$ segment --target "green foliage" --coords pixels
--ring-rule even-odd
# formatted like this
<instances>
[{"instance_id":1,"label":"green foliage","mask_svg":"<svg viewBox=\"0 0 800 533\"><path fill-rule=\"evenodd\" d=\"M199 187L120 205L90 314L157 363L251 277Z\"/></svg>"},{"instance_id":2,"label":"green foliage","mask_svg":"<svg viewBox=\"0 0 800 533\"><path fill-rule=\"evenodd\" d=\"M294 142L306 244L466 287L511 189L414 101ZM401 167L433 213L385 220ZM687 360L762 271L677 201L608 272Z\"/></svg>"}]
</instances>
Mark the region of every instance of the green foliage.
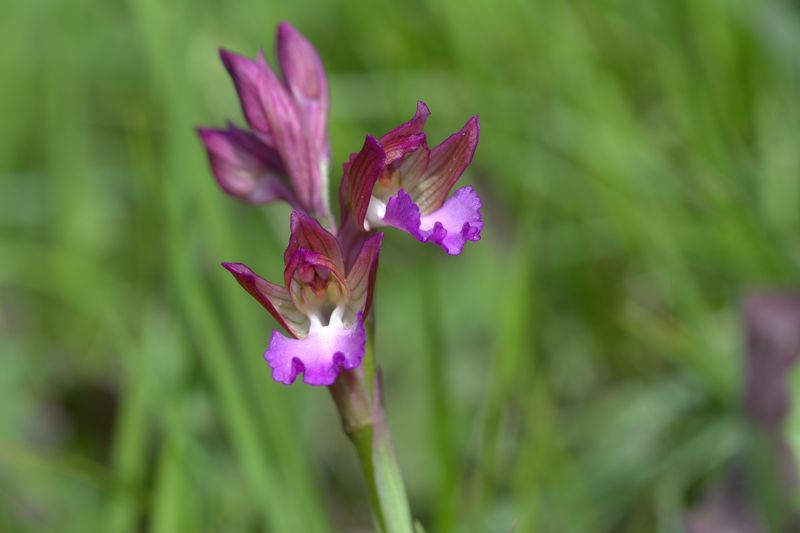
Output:
<instances>
[{"instance_id":1,"label":"green foliage","mask_svg":"<svg viewBox=\"0 0 800 533\"><path fill-rule=\"evenodd\" d=\"M431 106L430 133L436 142L478 112L483 130L475 162L465 179L485 198L485 237L456 259L392 231L384 241L376 302L377 355L383 370L387 413L415 516L428 532L680 531L684 513L748 442L739 417L742 351L737 304L747 287L797 284L800 249L800 11L788 1L530 1L446 0L438 2L264 2L47 0L5 3L0 21L0 490L0 531L33 531L358 531L371 527L365 485L326 391L273 383L261 356L274 325L219 266L220 261L242 261L277 279L289 221L286 207L255 208L237 204L216 190L193 127L242 120L236 96L215 52L220 45L252 56L259 47L271 54L276 22L289 19L316 44L330 74L334 173L367 132L378 135L411 116L418 97Z\"/></svg>"}]
</instances>

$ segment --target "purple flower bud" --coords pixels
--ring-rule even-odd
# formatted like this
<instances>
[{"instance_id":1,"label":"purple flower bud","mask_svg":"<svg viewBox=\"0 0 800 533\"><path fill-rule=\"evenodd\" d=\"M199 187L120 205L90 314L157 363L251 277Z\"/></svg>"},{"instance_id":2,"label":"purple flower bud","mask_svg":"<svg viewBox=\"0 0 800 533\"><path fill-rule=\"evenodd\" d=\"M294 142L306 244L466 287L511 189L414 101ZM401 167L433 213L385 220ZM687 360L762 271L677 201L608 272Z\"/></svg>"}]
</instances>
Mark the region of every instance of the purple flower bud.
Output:
<instances>
[{"instance_id":1,"label":"purple flower bud","mask_svg":"<svg viewBox=\"0 0 800 533\"><path fill-rule=\"evenodd\" d=\"M221 48L219 54L222 61L233 81L240 100L243 113L250 127L262 137L265 143L274 148L274 142L271 137L268 122L261 104L261 96L259 92L259 81L264 71L269 69L264 57L263 52L259 52L256 61Z\"/></svg>"},{"instance_id":2,"label":"purple flower bud","mask_svg":"<svg viewBox=\"0 0 800 533\"><path fill-rule=\"evenodd\" d=\"M308 41L290 25L284 22L278 26L276 46L284 80L278 79L260 51L255 61L222 49L219 55L232 78L240 99L244 115L252 130L252 142L259 141L258 153L268 152L273 163L269 168L277 178L282 175L291 192L293 206L315 216L330 217L327 195L330 152L326 129L328 102L327 82L322 64L317 53ZM246 201L262 203L279 198L287 200L286 194L243 194L239 192L243 187L230 186L231 182L239 183L242 179L237 166L233 172L230 165L214 165L215 149L202 134L213 130L202 129L201 134L211 159L215 175L226 192ZM267 179L257 172L263 169L249 164L247 168L249 182L263 183Z\"/></svg>"},{"instance_id":3,"label":"purple flower bud","mask_svg":"<svg viewBox=\"0 0 800 533\"><path fill-rule=\"evenodd\" d=\"M319 197L327 197L327 185L330 151L326 130L326 124L328 109L328 87L323 65L316 51L309 41L288 23L283 22L278 27L277 48L278 60L290 91L301 112L300 114L311 145L312 152L317 155L321 178L325 181L315 194Z\"/></svg>"}]
</instances>

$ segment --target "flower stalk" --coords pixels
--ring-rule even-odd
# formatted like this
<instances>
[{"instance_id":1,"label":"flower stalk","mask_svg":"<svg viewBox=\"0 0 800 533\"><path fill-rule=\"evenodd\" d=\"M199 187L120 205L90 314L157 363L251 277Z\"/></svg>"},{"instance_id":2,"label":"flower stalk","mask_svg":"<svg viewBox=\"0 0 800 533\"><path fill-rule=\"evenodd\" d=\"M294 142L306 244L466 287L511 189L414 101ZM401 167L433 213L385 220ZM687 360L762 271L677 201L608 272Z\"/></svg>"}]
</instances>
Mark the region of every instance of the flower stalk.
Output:
<instances>
[{"instance_id":1,"label":"flower stalk","mask_svg":"<svg viewBox=\"0 0 800 533\"><path fill-rule=\"evenodd\" d=\"M352 371L341 372L338 379L329 389L339 412L343 430L354 447L367 483L376 526L381 533L413 533L411 513L404 485L388 427L385 421L380 385L380 372L376 372L372 321L367 324L368 332L364 358L360 367Z\"/></svg>"}]
</instances>

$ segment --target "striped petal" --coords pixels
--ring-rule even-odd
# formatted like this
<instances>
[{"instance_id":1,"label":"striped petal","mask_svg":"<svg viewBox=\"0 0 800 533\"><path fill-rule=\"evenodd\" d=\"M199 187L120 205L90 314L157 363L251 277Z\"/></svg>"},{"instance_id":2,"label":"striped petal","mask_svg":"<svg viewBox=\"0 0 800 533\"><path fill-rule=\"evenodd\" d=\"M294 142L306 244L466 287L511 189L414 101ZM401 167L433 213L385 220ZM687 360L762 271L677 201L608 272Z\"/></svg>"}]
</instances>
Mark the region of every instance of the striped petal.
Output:
<instances>
[{"instance_id":1,"label":"striped petal","mask_svg":"<svg viewBox=\"0 0 800 533\"><path fill-rule=\"evenodd\" d=\"M253 134L230 125L227 129L198 128L198 133L207 151L212 172L219 185L226 193L243 201L258 204L266 203L278 199L284 200L293 205L297 203L293 193L287 183L283 167L278 154L271 148L265 145Z\"/></svg>"},{"instance_id":2,"label":"striped petal","mask_svg":"<svg viewBox=\"0 0 800 533\"><path fill-rule=\"evenodd\" d=\"M263 279L256 274L248 267L241 263L223 263L222 266L228 270L245 290L249 293L290 333L296 337L305 335L309 330L310 323L308 317L297 309L287 289Z\"/></svg>"},{"instance_id":3,"label":"striped petal","mask_svg":"<svg viewBox=\"0 0 800 533\"><path fill-rule=\"evenodd\" d=\"M472 161L478 143L479 133L478 116L473 116L467 122L463 128L448 138L430 151L430 159L424 174L416 185L408 190L423 215L431 213L441 207L454 185Z\"/></svg>"}]
</instances>

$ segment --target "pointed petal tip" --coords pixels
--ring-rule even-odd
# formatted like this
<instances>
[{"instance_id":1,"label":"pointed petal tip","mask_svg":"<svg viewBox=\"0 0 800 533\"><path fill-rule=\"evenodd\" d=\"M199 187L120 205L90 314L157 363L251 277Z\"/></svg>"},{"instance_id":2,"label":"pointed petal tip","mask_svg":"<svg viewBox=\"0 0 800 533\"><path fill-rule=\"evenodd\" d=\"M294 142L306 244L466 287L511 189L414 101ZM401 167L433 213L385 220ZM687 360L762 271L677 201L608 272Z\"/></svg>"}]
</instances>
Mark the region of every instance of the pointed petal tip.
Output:
<instances>
[{"instance_id":1,"label":"pointed petal tip","mask_svg":"<svg viewBox=\"0 0 800 533\"><path fill-rule=\"evenodd\" d=\"M222 262L221 266L230 272L235 276L254 274L251 269L242 263L226 262Z\"/></svg>"},{"instance_id":2,"label":"pointed petal tip","mask_svg":"<svg viewBox=\"0 0 800 533\"><path fill-rule=\"evenodd\" d=\"M291 215L290 220L290 244L286 251L292 250L296 247L304 248L317 253L321 253L338 263L340 256L339 244L335 236L328 231L317 219L299 210L294 210Z\"/></svg>"},{"instance_id":3,"label":"pointed petal tip","mask_svg":"<svg viewBox=\"0 0 800 533\"><path fill-rule=\"evenodd\" d=\"M416 111L412 118L389 131L380 137L380 142L386 153L386 165L391 164L398 160L402 160L422 147L427 151L427 145L425 135L423 131L426 122L430 112L427 106L420 100L418 100Z\"/></svg>"},{"instance_id":4,"label":"pointed petal tip","mask_svg":"<svg viewBox=\"0 0 800 533\"><path fill-rule=\"evenodd\" d=\"M479 134L480 127L479 124L479 117L477 114L471 116L467 121L461 131L475 137L476 141Z\"/></svg>"},{"instance_id":5,"label":"pointed petal tip","mask_svg":"<svg viewBox=\"0 0 800 533\"><path fill-rule=\"evenodd\" d=\"M428 106L420 99L417 102L417 109L416 114L419 116L423 116L427 117L431 115L430 110Z\"/></svg>"},{"instance_id":6,"label":"pointed petal tip","mask_svg":"<svg viewBox=\"0 0 800 533\"><path fill-rule=\"evenodd\" d=\"M202 126L198 126L194 129L204 144L207 144L208 139L212 132L213 128Z\"/></svg>"},{"instance_id":7,"label":"pointed petal tip","mask_svg":"<svg viewBox=\"0 0 800 533\"><path fill-rule=\"evenodd\" d=\"M236 88L244 115L253 130L268 137L270 129L268 117L265 113L262 100L264 95L264 81L270 77L271 71L262 51L259 51L255 60L245 56L220 48L220 56L225 67L232 79Z\"/></svg>"},{"instance_id":8,"label":"pointed petal tip","mask_svg":"<svg viewBox=\"0 0 800 533\"><path fill-rule=\"evenodd\" d=\"M365 137L365 141L362 150L366 152L370 156L374 158L379 158L383 162L385 162L386 156L382 143L376 138L369 134Z\"/></svg>"},{"instance_id":9,"label":"pointed petal tip","mask_svg":"<svg viewBox=\"0 0 800 533\"><path fill-rule=\"evenodd\" d=\"M306 98L321 105L321 109L315 109L311 106L317 122L322 121L327 110L327 82L323 66L318 52L311 42L300 32L289 23L283 22L278 26L276 48L278 60L288 86L297 97ZM318 124L319 128L324 125Z\"/></svg>"},{"instance_id":10,"label":"pointed petal tip","mask_svg":"<svg viewBox=\"0 0 800 533\"><path fill-rule=\"evenodd\" d=\"M282 21L278 23L276 33L278 42L282 39L291 38L295 36L303 36L292 24L287 21Z\"/></svg>"},{"instance_id":11,"label":"pointed petal tip","mask_svg":"<svg viewBox=\"0 0 800 533\"><path fill-rule=\"evenodd\" d=\"M234 52L222 47L218 49L219 56L225 67L228 71L233 72L239 66L243 64L248 65L246 64L252 63L252 60L241 54Z\"/></svg>"},{"instance_id":12,"label":"pointed petal tip","mask_svg":"<svg viewBox=\"0 0 800 533\"><path fill-rule=\"evenodd\" d=\"M195 131L207 148L212 149L214 148L215 142L219 137L224 136L224 133L231 132L235 132L236 130L235 126L229 121L225 130L206 126L199 126L195 128Z\"/></svg>"},{"instance_id":13,"label":"pointed petal tip","mask_svg":"<svg viewBox=\"0 0 800 533\"><path fill-rule=\"evenodd\" d=\"M303 334L309 327L307 318L296 309L286 289L262 278L243 263L231 263L223 262L222 266L231 273L239 284L243 288L272 315L275 319L293 338Z\"/></svg>"},{"instance_id":14,"label":"pointed petal tip","mask_svg":"<svg viewBox=\"0 0 800 533\"><path fill-rule=\"evenodd\" d=\"M386 155L384 151L382 143L371 134L367 134L361 149L356 153L351 153L349 160L343 163L343 171L346 176L354 166L358 167L358 162L363 162L380 160L380 168L385 163Z\"/></svg>"}]
</instances>

